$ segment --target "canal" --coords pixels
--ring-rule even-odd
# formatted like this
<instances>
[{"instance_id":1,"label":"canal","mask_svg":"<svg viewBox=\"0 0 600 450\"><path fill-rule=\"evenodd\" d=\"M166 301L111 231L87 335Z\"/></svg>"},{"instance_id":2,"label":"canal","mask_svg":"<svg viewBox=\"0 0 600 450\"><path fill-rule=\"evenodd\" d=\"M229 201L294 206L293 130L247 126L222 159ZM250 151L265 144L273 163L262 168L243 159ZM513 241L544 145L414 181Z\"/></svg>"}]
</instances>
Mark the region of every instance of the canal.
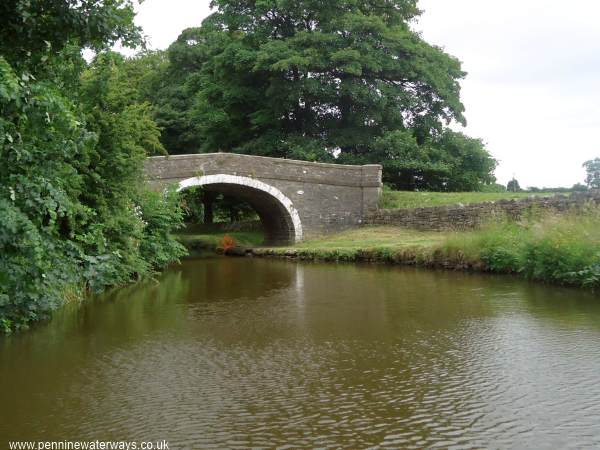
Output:
<instances>
[{"instance_id":1,"label":"canal","mask_svg":"<svg viewBox=\"0 0 600 450\"><path fill-rule=\"evenodd\" d=\"M379 266L331 265L217 257L184 261L153 281L117 290L60 311L53 320L28 332L0 339L0 440L85 440L168 441L171 448L316 448L587 448L600 445L600 298L592 293L525 282L513 278Z\"/></svg>"}]
</instances>

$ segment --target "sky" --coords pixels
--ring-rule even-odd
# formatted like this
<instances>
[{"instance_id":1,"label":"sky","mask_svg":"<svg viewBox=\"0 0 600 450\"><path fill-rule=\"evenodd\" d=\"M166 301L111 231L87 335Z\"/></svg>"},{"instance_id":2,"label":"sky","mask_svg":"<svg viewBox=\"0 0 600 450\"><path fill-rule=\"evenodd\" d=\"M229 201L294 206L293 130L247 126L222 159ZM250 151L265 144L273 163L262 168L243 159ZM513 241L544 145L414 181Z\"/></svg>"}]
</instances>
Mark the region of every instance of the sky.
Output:
<instances>
[{"instance_id":1,"label":"sky","mask_svg":"<svg viewBox=\"0 0 600 450\"><path fill-rule=\"evenodd\" d=\"M552 0L420 0L420 8L425 12L414 26L429 43L442 47L447 52L461 60L468 75L462 83L462 101L466 108L467 128L455 127L471 136L482 138L491 154L500 161L496 174L499 183L506 184L514 175L522 187L568 187L585 180L584 161L600 156L600 145L597 139L600 124L600 3L596 0L572 0L568 2ZM145 0L138 8L136 21L144 30L152 49L166 49L186 27L199 26L210 11L209 0Z\"/></svg>"}]
</instances>

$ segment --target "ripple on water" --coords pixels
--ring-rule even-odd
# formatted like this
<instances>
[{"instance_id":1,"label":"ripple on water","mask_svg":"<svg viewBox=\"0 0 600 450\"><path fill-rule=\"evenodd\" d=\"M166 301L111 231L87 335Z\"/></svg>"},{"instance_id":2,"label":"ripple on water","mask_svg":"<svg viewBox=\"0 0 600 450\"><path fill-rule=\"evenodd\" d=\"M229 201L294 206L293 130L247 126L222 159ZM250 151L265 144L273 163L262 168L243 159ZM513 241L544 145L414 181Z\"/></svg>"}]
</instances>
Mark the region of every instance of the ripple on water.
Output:
<instances>
[{"instance_id":1,"label":"ripple on water","mask_svg":"<svg viewBox=\"0 0 600 450\"><path fill-rule=\"evenodd\" d=\"M531 293L526 285L516 291L513 282L478 277L470 278L368 268L327 269L320 266L307 266L302 273L302 289L295 284L296 266L277 266L278 275L291 277L287 288L282 281L257 296L216 295L210 302L194 294L194 301L162 304L154 317L151 304L129 324L145 331L115 345L99 332L81 337L87 352L77 367L50 392L48 388L35 395L61 400L54 421L45 421L39 411L31 411L31 424L44 433L60 433L61 438L168 440L173 448L576 448L600 446L600 386L596 379L600 369L600 329L587 321L591 314L600 319L598 309L583 314L576 308L568 322L566 313L543 315L547 288ZM140 326L139 321L150 316L156 329ZM228 267L240 279L244 265ZM168 327L160 321L164 314L169 316ZM109 305L111 321L117 316ZM178 314L167 315L172 306Z\"/></svg>"}]
</instances>

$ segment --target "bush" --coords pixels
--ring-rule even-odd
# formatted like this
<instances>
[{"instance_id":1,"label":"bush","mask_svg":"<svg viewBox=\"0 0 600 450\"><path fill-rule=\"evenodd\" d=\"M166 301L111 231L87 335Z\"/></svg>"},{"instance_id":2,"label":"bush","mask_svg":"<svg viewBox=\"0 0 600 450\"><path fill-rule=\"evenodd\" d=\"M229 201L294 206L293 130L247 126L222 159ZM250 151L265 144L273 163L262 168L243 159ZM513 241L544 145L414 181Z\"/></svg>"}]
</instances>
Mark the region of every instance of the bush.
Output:
<instances>
[{"instance_id":1,"label":"bush","mask_svg":"<svg viewBox=\"0 0 600 450\"><path fill-rule=\"evenodd\" d=\"M140 206L141 218L144 224L143 234L140 246L140 255L149 265L153 269L163 269L174 260L186 254L185 247L173 236L172 231L181 228L183 224L183 212L180 206L178 192L171 190L161 194L149 191L145 191L140 199Z\"/></svg>"},{"instance_id":2,"label":"bush","mask_svg":"<svg viewBox=\"0 0 600 450\"><path fill-rule=\"evenodd\" d=\"M72 275L75 268L72 261L55 256L61 253L53 241L42 235L36 226L16 207L4 199L0 199L0 246L2 253L0 260L0 326L5 332L15 328L24 328L28 322L46 318L50 312L63 302L65 287L74 282Z\"/></svg>"},{"instance_id":3,"label":"bush","mask_svg":"<svg viewBox=\"0 0 600 450\"><path fill-rule=\"evenodd\" d=\"M35 80L26 74L18 75L0 55L0 218L0 327L5 331L24 329L32 322L46 318L73 293L81 296L85 288L99 291L108 286L122 284L149 274L181 256L184 250L169 233L181 223L181 213L174 194L164 196L147 192L142 179L142 167L145 156L142 137L151 126L148 117L130 113L116 105L109 111L91 106L87 124L72 100L50 83Z\"/></svg>"}]
</instances>

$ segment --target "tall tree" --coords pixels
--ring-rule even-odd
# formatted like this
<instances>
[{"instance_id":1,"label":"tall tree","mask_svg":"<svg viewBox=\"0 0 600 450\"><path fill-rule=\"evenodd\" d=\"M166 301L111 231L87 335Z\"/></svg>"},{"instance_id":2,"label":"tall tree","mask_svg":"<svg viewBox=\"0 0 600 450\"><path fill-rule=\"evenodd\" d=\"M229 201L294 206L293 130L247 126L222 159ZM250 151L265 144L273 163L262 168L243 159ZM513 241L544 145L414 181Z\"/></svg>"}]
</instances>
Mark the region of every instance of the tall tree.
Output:
<instances>
[{"instance_id":1,"label":"tall tree","mask_svg":"<svg viewBox=\"0 0 600 450\"><path fill-rule=\"evenodd\" d=\"M218 11L202 26L208 36L206 41L216 54L203 65L203 85L199 93L201 128L207 138L205 146L218 144L212 138L229 120L237 129L241 125L245 132L237 141L229 139L231 146L242 145L257 152L268 142L271 152L286 152L282 156L308 143L311 148L316 142L332 154L336 151L354 154L368 152L371 141L389 130L413 129L420 144L434 130L441 130L442 123L455 119L463 122L463 107L459 99L459 81L464 75L457 60L425 42L408 24L418 13L415 0L337 0L322 2L312 0L245 2L229 0L215 0ZM262 132L274 130L285 136L289 149L276 150L273 146L280 138Z\"/></svg>"},{"instance_id":2,"label":"tall tree","mask_svg":"<svg viewBox=\"0 0 600 450\"><path fill-rule=\"evenodd\" d=\"M586 169L587 176L585 181L589 188L594 189L600 189L600 158L595 158L584 163L583 167Z\"/></svg>"},{"instance_id":3,"label":"tall tree","mask_svg":"<svg viewBox=\"0 0 600 450\"><path fill-rule=\"evenodd\" d=\"M519 192L522 190L519 183L517 179L513 177L514 178L510 180L507 185L507 191L512 192Z\"/></svg>"},{"instance_id":4,"label":"tall tree","mask_svg":"<svg viewBox=\"0 0 600 450\"><path fill-rule=\"evenodd\" d=\"M327 2L312 0L264 0L260 1L214 0L212 4L218 10L198 28L186 30L168 51L170 62L169 79L176 80L175 100L167 100L180 114L166 131L170 139L178 130L198 138L192 145L176 138L166 145L169 151L224 151L332 162L379 162L399 168L385 171L386 181L396 187L417 186L406 179L446 171L446 178L456 175L462 163L457 161L463 153L463 159L484 157L488 161L472 173L477 182L457 182L455 187L474 186L488 182L495 163L479 141L444 132L444 127L452 121L465 124L459 82L465 75L458 60L426 42L410 26L419 13L416 0L332 0ZM389 148L401 141L408 143L408 148ZM431 185L451 187L448 183L432 181ZM461 173L459 179L472 177ZM404 168L416 165L412 171ZM398 162L406 154L407 160Z\"/></svg>"}]
</instances>

